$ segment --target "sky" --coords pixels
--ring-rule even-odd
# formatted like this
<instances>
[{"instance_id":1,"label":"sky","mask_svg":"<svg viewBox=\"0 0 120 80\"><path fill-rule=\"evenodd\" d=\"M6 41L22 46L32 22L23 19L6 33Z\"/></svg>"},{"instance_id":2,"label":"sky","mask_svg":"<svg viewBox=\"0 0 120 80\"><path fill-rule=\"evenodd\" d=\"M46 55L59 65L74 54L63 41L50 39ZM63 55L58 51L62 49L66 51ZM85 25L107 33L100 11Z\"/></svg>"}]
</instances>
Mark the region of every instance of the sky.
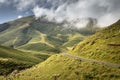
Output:
<instances>
[{"instance_id":1,"label":"sky","mask_svg":"<svg viewBox=\"0 0 120 80\"><path fill-rule=\"evenodd\" d=\"M64 21L65 21L77 27L81 27L88 23L90 18L91 19L96 20L96 24L102 27L104 27L110 25L114 23L118 20L120 19L120 0L0 0L0 23L2 23L19 18L20 18L31 15L35 15L36 19L41 18L43 16L44 16L46 20L54 22L60 23Z\"/></svg>"}]
</instances>

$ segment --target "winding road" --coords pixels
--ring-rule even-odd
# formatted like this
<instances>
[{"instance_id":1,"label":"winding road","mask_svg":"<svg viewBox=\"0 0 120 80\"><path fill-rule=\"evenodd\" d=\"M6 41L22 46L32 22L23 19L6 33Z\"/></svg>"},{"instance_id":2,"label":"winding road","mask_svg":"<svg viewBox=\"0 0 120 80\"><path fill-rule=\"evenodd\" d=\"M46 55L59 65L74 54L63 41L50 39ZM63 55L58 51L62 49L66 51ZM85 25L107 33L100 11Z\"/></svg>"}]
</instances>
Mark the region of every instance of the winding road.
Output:
<instances>
[{"instance_id":1,"label":"winding road","mask_svg":"<svg viewBox=\"0 0 120 80\"><path fill-rule=\"evenodd\" d=\"M99 64L104 65L111 67L119 68L120 70L120 64L118 64L106 62L96 60L84 58L70 54L66 53L62 53L61 55L71 58L73 58L73 59L82 61L91 62Z\"/></svg>"}]
</instances>

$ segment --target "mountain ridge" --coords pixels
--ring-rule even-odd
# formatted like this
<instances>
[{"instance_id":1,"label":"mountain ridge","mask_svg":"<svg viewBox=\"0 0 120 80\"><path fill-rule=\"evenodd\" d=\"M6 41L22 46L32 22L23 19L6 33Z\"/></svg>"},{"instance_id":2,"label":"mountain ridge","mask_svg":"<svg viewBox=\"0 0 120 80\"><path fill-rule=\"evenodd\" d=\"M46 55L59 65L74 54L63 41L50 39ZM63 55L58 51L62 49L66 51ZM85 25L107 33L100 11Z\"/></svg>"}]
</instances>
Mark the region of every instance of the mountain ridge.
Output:
<instances>
[{"instance_id":1,"label":"mountain ridge","mask_svg":"<svg viewBox=\"0 0 120 80\"><path fill-rule=\"evenodd\" d=\"M59 52L61 51L61 47L62 49L68 48L66 47L71 47L77 43L82 40L86 37L95 33L99 28L90 27L88 28L78 29L71 27L73 28L67 27L69 28L62 26L64 25L53 22L50 22L45 20L41 18L42 19L35 19L35 17L33 16L29 16L27 17L21 18L16 20L5 23L0 25L1 32L0 33L0 39L1 37L0 43L1 45L14 48L25 49L35 51L37 50L31 48L35 47L34 44L35 46L34 42L39 42L39 45L40 44L44 46L42 47L49 48L47 49L51 52ZM44 35L44 40L45 41L41 40L42 34L46 35L45 37ZM46 51L46 49L41 48L40 50ZM71 35L72 37L76 36L76 38L72 39ZM59 49L55 49L54 47L58 47L58 48ZM33 43L33 45L31 44L29 44L29 42ZM65 43L69 45L64 45ZM3 27L6 27L4 30ZM8 26L8 27L5 26L9 25ZM82 34L81 35L77 35L80 34ZM39 46L35 45L37 46L36 48ZM82 39L78 39L79 38L80 38ZM63 45L60 47L59 46ZM80 37L82 36L82 38ZM42 41L40 42L38 41ZM51 46L52 45L54 46ZM65 47L63 48L62 47Z\"/></svg>"},{"instance_id":2,"label":"mountain ridge","mask_svg":"<svg viewBox=\"0 0 120 80\"><path fill-rule=\"evenodd\" d=\"M72 52L73 52L77 55L83 56L89 58L97 59L113 62L120 63L120 58L119 60L120 55L118 53L120 52L119 49L120 51L120 46L111 46L114 45L120 44L120 35L119 37L120 33L120 20L118 21L112 25L98 32L94 35L80 43L76 46L74 47Z\"/></svg>"}]
</instances>

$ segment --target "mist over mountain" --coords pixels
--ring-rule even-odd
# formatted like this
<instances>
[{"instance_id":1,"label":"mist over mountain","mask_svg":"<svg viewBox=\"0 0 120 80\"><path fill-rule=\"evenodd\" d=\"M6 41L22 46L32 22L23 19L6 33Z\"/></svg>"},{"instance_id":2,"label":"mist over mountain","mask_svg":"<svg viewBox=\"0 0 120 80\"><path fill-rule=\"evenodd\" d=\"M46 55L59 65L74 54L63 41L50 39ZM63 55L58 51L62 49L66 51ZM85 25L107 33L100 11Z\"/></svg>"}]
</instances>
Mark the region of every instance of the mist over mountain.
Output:
<instances>
[{"instance_id":1,"label":"mist over mountain","mask_svg":"<svg viewBox=\"0 0 120 80\"><path fill-rule=\"evenodd\" d=\"M75 22L74 24L75 26L73 27L81 27L81 25L83 25L88 21L77 21L78 19L82 20L80 19L92 18L97 20L97 25L101 27L105 27L117 21L120 17L119 13L120 11L120 4L119 6L120 1L118 0L103 0L105 1L97 0L91 0L93 1L87 0L54 0L56 1L52 0L28 0L30 1L24 0L11 0L13 1L5 0L0 0L0 3L1 7L5 7L3 6L6 5L10 7L12 11L13 10L15 11L13 12L22 13L21 15L19 14L18 16L34 14L37 19L43 17L41 16L45 16L45 20L46 19L49 21L54 21L58 23L60 23L66 21L69 23ZM1 10L4 12L4 9ZM23 14L24 13L26 14Z\"/></svg>"}]
</instances>

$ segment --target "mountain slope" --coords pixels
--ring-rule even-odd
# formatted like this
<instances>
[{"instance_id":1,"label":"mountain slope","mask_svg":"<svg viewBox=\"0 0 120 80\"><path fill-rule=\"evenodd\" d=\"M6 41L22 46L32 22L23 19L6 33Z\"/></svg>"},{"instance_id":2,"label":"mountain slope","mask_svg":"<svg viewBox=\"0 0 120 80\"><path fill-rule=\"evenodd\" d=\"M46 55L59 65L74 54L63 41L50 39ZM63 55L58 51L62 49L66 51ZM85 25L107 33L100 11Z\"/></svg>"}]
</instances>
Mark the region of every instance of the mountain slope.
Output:
<instances>
[{"instance_id":1,"label":"mountain slope","mask_svg":"<svg viewBox=\"0 0 120 80\"><path fill-rule=\"evenodd\" d=\"M21 70L32 66L43 61L45 60L41 57L43 57L45 56L45 55L39 54L34 54L20 51L10 48L5 48L7 47L0 46L0 75L6 75L10 73L14 70ZM48 56L46 55L46 59Z\"/></svg>"},{"instance_id":2,"label":"mountain slope","mask_svg":"<svg viewBox=\"0 0 120 80\"><path fill-rule=\"evenodd\" d=\"M118 22L110 26L109 27L102 30L98 32L94 35L87 39L82 42L81 42L76 46L73 48L72 54L73 53L77 55L89 58L96 59L100 60L107 61L115 63L120 63L120 28L119 24L120 26L120 21L118 21Z\"/></svg>"},{"instance_id":3,"label":"mountain slope","mask_svg":"<svg viewBox=\"0 0 120 80\"><path fill-rule=\"evenodd\" d=\"M14 80L29 80L27 79L32 80L119 80L120 76L120 70L118 68L114 68L107 66L94 63L87 62L74 59L60 55L54 55L48 59L44 62L33 67L24 71L21 71L23 72L17 74L16 77L14 77L12 78L12 75L9 76L9 78L11 78Z\"/></svg>"},{"instance_id":4,"label":"mountain slope","mask_svg":"<svg viewBox=\"0 0 120 80\"><path fill-rule=\"evenodd\" d=\"M59 48L57 50L59 53L61 50L61 48L64 49L67 47L71 47L79 42L84 39L84 36L88 36L89 35L93 34L99 29L94 27L88 26L86 28L85 27L83 32L83 29L77 29L72 27L66 28L68 27L63 27L63 25L62 24L58 24L54 22L49 22L43 19L39 19L37 20L32 16L28 16L30 17L27 17L19 19L5 23L0 25L0 44L2 44L2 45L14 48L25 49L34 51L38 51L38 49L36 50L31 48L35 48L39 47L35 44L38 43L44 48L39 48L43 50L41 51L46 51L46 48L50 48L49 52L53 52L56 51L55 47ZM83 36L81 39L74 38L74 40L70 39L73 38L70 36L75 36L79 37ZM64 46L64 48L60 47L60 46ZM79 34L81 34L81 35L77 35ZM66 44L66 45L63 44L67 43ZM70 43L72 44L69 44ZM35 45L37 46L34 46Z\"/></svg>"},{"instance_id":5,"label":"mountain slope","mask_svg":"<svg viewBox=\"0 0 120 80\"><path fill-rule=\"evenodd\" d=\"M16 77L13 78L13 80L29 80L27 79L34 80L73 80L119 80L120 78L120 67L114 66L114 64L116 64L120 66L119 62L120 58L119 51L120 53L120 47L119 43L120 35L119 37L120 31L120 26L119 28L120 21L117 22L109 27L102 30L97 33L89 38L81 42L76 46L73 49L72 53L70 55L68 54L62 54L54 55L49 58L45 61L33 67L22 72L17 74ZM90 51L95 53L95 54L91 56L91 55ZM11 78L14 76L10 75L9 74L9 78ZM2 77L0 78L4 80L4 78ZM77 57L80 56L81 56L81 58ZM87 59L87 58L91 58L92 59ZM101 56L102 54L102 58Z\"/></svg>"}]
</instances>

